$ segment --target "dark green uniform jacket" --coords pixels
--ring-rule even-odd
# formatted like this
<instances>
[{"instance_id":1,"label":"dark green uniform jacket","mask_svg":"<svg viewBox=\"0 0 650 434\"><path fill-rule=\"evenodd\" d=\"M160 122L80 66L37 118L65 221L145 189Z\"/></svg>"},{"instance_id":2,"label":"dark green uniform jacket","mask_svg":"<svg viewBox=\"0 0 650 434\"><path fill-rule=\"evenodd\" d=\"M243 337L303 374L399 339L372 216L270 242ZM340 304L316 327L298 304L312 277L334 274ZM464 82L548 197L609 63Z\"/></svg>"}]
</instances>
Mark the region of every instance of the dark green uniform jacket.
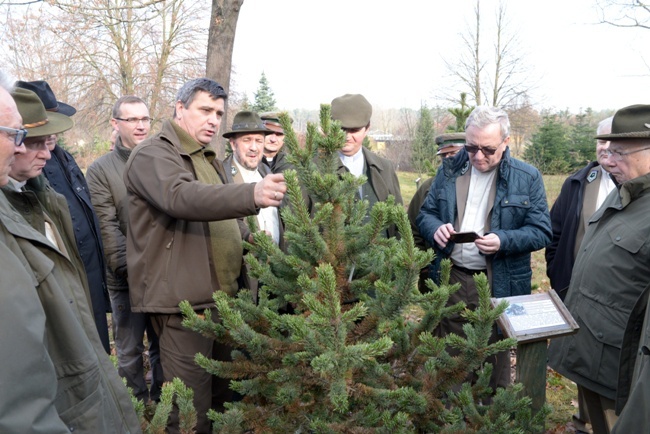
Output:
<instances>
[{"instance_id":1,"label":"dark green uniform jacket","mask_svg":"<svg viewBox=\"0 0 650 434\"><path fill-rule=\"evenodd\" d=\"M549 350L549 365L561 374L580 385L612 400L616 399L617 383L623 338L627 322L634 307L650 281L650 173L622 184L619 191L613 191L590 219L575 263L565 304L581 328L575 335L552 340ZM627 396L618 396L619 401Z\"/></svg>"},{"instance_id":2,"label":"dark green uniform jacket","mask_svg":"<svg viewBox=\"0 0 650 434\"><path fill-rule=\"evenodd\" d=\"M21 324L14 322L4 324L9 318L1 316L2 328L16 329L16 333L26 331L20 329L26 327L32 336L42 336L41 349L0 345L0 358L3 362L3 375L20 379L20 391L15 391L3 382L1 403L8 401L20 414L10 429L1 432L31 432L32 425L18 426L43 417L39 411L46 408L52 416L51 406L52 402L59 417L71 433L139 433L140 426L126 389L105 352L99 338L85 288L73 263L42 234L31 226L10 204L4 195L0 195L0 242L20 261L21 267L16 273L27 274L32 284L23 291L31 291L38 296L28 298L32 315ZM24 368L31 363L40 363L48 369L43 372L25 372ZM26 391L42 388L43 400L37 402L30 399ZM17 356L26 366L14 366L14 372L7 372L7 361L14 361ZM42 360L23 360L26 354L41 353ZM49 420L53 432L59 432L60 422ZM33 339L24 341L24 345L34 345ZM0 415L7 414L7 408L0 408ZM53 397L50 390L55 384L56 393Z\"/></svg>"}]
</instances>

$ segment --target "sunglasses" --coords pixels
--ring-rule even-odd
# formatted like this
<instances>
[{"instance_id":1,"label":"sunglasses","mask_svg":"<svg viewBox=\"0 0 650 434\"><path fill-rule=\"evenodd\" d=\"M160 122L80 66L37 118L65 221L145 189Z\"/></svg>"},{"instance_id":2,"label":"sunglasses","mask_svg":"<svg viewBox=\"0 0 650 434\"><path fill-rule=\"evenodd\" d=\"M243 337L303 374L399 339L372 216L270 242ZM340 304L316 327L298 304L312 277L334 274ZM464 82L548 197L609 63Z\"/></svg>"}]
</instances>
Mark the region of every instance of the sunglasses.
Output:
<instances>
[{"instance_id":1,"label":"sunglasses","mask_svg":"<svg viewBox=\"0 0 650 434\"><path fill-rule=\"evenodd\" d=\"M470 153L474 154L478 152L479 150L486 156L490 156L494 155L497 151L499 146L495 147L480 147L476 145L466 144L464 147L467 152Z\"/></svg>"}]
</instances>

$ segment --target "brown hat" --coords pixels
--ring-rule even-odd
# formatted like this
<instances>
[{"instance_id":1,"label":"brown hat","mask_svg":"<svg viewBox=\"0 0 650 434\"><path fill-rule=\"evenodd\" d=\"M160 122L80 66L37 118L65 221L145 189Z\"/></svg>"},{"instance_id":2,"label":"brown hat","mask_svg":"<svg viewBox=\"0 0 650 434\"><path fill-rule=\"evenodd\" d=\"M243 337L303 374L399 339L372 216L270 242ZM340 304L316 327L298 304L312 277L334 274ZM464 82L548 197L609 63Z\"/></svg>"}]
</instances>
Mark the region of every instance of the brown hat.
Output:
<instances>
[{"instance_id":1,"label":"brown hat","mask_svg":"<svg viewBox=\"0 0 650 434\"><path fill-rule=\"evenodd\" d=\"M223 134L223 138L228 138L238 134L255 134L255 133L267 135L271 133L272 131L266 128L262 121L257 113L250 111L240 111L235 116L233 121L232 130Z\"/></svg>"},{"instance_id":2,"label":"brown hat","mask_svg":"<svg viewBox=\"0 0 650 434\"><path fill-rule=\"evenodd\" d=\"M281 112L266 112L259 115L265 127L273 132L277 133L284 134L284 131L279 118ZM289 118L292 124L294 119Z\"/></svg>"},{"instance_id":3,"label":"brown hat","mask_svg":"<svg viewBox=\"0 0 650 434\"><path fill-rule=\"evenodd\" d=\"M73 127L74 123L70 117L56 112L47 112L42 102L39 98L37 94L29 90L17 87L11 94L16 104L23 121L24 128L27 129L29 137L38 137L61 133L68 130Z\"/></svg>"},{"instance_id":4,"label":"brown hat","mask_svg":"<svg viewBox=\"0 0 650 434\"><path fill-rule=\"evenodd\" d=\"M628 106L618 110L615 114L612 121L611 134L598 135L595 139L604 139L609 140L613 139L620 140L644 138L650 138L650 105L645 105L640 104Z\"/></svg>"},{"instance_id":5,"label":"brown hat","mask_svg":"<svg viewBox=\"0 0 650 434\"><path fill-rule=\"evenodd\" d=\"M462 147L466 142L465 135L464 131L460 133L449 133L443 134L436 136L435 141L438 146L438 150L437 155L445 154L447 153L456 151L458 147Z\"/></svg>"},{"instance_id":6,"label":"brown hat","mask_svg":"<svg viewBox=\"0 0 650 434\"><path fill-rule=\"evenodd\" d=\"M372 107L365 97L359 94L347 94L331 100L331 118L340 122L342 128L360 128L365 127L369 124L372 113Z\"/></svg>"}]
</instances>

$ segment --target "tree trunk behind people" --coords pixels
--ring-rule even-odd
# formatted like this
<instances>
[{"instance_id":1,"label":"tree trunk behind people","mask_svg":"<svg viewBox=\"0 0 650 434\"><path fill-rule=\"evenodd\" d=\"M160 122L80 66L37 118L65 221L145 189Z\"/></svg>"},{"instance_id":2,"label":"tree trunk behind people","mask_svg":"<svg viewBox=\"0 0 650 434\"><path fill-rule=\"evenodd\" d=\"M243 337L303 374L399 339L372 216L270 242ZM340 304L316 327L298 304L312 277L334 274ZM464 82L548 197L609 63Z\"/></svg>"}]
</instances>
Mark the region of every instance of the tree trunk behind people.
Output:
<instances>
[{"instance_id":1,"label":"tree trunk behind people","mask_svg":"<svg viewBox=\"0 0 650 434\"><path fill-rule=\"evenodd\" d=\"M244 0L212 0L212 7L211 20L209 29L207 53L206 76L217 81L223 86L227 93L229 93L231 71L232 67L232 58L236 28L240 10ZM224 157L224 150L223 141L219 140L213 143L220 159ZM222 120L222 127L227 126L227 113L228 103L226 100L226 112Z\"/></svg>"}]
</instances>

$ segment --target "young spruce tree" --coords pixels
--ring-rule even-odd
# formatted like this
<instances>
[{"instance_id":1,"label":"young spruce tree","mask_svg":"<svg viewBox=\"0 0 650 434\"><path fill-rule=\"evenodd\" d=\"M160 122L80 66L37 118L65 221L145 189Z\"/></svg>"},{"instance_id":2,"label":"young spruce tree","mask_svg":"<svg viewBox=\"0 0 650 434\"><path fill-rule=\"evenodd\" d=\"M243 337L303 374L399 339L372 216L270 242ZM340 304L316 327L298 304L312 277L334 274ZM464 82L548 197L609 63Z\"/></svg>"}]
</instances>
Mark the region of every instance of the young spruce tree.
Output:
<instances>
[{"instance_id":1,"label":"young spruce tree","mask_svg":"<svg viewBox=\"0 0 650 434\"><path fill-rule=\"evenodd\" d=\"M181 305L186 326L234 347L232 362L220 362L197 355L196 361L212 374L231 379L231 385L244 399L228 404L225 413L211 413L217 433L522 433L540 431L543 412L531 419L529 398L518 398L519 386L497 393L489 407L479 403L489 395L488 381L492 366L482 364L486 357L514 345L509 339L489 346L488 341L494 320L505 310L505 302L495 310L490 305L486 276L477 277L482 302L476 311L465 311L467 339L455 335L438 339L433 332L442 316L465 310L462 304L445 308L449 294L458 287L429 282L430 292L419 293L417 282L420 269L431 261L433 254L415 248L405 209L391 200L377 203L370 212L370 223L363 224L368 203L354 199L364 178L337 174L338 153L346 138L336 122L330 121L330 106L321 106L321 126L309 125L304 148L300 148L286 116L282 117L289 154L296 169L285 172L290 205L282 210L287 251L281 251L264 233L257 234L246 260L261 283L258 304L253 303L250 291L241 291L235 299L217 291L214 296L221 323L212 323L208 314L198 316L186 302ZM388 224L396 224L402 238L385 239L382 235ZM471 372L479 373L475 384L462 384ZM448 283L450 264L443 266L443 281ZM315 205L310 211L304 190ZM446 349L453 348L457 356L451 357Z\"/></svg>"}]
</instances>

